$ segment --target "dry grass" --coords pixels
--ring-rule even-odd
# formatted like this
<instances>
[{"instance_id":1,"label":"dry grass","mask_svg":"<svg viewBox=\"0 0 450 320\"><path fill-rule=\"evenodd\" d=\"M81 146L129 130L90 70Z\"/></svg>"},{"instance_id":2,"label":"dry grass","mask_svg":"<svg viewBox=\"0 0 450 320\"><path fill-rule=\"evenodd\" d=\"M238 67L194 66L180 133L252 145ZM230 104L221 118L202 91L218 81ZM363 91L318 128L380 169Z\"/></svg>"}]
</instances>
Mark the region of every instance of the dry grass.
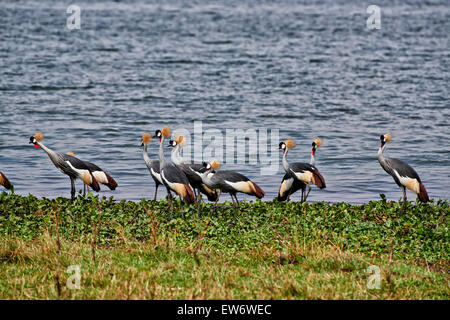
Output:
<instances>
[{"instance_id":1,"label":"dry grass","mask_svg":"<svg viewBox=\"0 0 450 320\"><path fill-rule=\"evenodd\" d=\"M92 261L92 247L89 241L61 241L59 250L56 236L45 233L33 242L6 237L0 241L0 299L7 299L449 299L449 274L437 272L425 267L408 264L404 261L396 261L387 256L380 259L371 259L341 249L333 244L316 243L302 244L297 241L286 241L282 251L269 245L253 249L245 248L232 254L210 247L203 246L200 239L185 247L179 247L173 237L150 238L147 242L135 242L128 240L118 246L96 247L96 260ZM70 265L81 265L81 289L75 290L67 288L66 282L70 274L65 272ZM368 289L366 284L368 277L366 270L369 265L378 265L381 270L381 289Z\"/></svg>"}]
</instances>

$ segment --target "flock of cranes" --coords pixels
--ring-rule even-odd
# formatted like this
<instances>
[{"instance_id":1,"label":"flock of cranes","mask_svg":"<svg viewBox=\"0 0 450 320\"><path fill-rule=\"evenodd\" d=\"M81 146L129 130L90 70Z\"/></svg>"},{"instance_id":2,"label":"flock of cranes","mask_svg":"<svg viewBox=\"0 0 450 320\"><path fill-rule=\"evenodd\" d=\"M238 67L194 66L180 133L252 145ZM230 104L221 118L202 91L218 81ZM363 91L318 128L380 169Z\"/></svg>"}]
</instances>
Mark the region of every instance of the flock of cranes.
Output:
<instances>
[{"instance_id":1,"label":"flock of cranes","mask_svg":"<svg viewBox=\"0 0 450 320\"><path fill-rule=\"evenodd\" d=\"M157 192L160 185L167 189L169 210L173 211L172 192L180 197L180 211L183 218L183 202L187 204L197 204L197 210L199 215L203 193L209 201L214 202L214 209L216 210L221 193L230 193L235 213L240 204L235 194L242 193L254 196L260 199L264 197L265 193L259 186L241 173L227 170L220 170L220 164L216 159L209 162L196 162L184 160L182 156L182 149L186 142L185 137L178 135L168 142L167 147L171 147L171 163L165 158L164 149L164 142L172 136L169 127L165 127L160 130L156 130L154 136L148 133L143 134L142 139L143 158L155 183L154 201L157 199ZM315 165L315 153L322 143L321 139L317 138L312 144L311 159L309 164L300 162L288 163L287 158L288 150L295 148L295 142L290 139L280 142L279 149L283 152L282 163L285 173L278 191L278 201L289 201L291 195L301 189L301 202L306 201L311 189L310 183L315 185L320 189L326 188L325 180ZM71 198L75 200L75 179L81 179L87 188L91 188L97 192L101 189L99 183L105 185L111 190L115 190L118 184L108 173L96 165L76 158L73 153L62 153L53 151L42 143L43 134L39 132L30 138L29 143L45 151L57 169L69 176L71 183ZM378 160L382 168L391 175L396 183L403 191L403 206L406 207L406 187L416 194L421 202L428 202L429 198L426 189L416 171L405 162L392 158L385 158L383 153L387 145L391 140L391 134L380 135L380 147L378 151ZM159 139L159 158L152 160L148 155L147 150L152 138ZM12 185L5 175L0 171L0 184L7 189L11 189Z\"/></svg>"}]
</instances>

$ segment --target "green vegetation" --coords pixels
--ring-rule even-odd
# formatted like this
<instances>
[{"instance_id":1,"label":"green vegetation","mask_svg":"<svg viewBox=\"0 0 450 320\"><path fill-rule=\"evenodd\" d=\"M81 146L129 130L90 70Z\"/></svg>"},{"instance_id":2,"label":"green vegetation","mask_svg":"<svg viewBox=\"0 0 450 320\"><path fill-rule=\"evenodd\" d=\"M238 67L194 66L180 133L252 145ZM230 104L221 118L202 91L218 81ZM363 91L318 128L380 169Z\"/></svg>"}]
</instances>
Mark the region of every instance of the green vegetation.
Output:
<instances>
[{"instance_id":1,"label":"green vegetation","mask_svg":"<svg viewBox=\"0 0 450 320\"><path fill-rule=\"evenodd\" d=\"M440 200L431 204L408 203L406 214L400 216L402 204L398 202L374 201L364 205L314 203L244 202L235 217L231 208L221 208L214 214L211 204L202 204L202 216L198 218L195 206L185 206L185 220L180 219L177 204L172 214L168 213L166 201L116 202L112 199L100 199L89 194L86 199L80 196L73 202L67 199L39 199L33 196L24 197L4 192L0 196L0 299L354 299L449 299L450 263L449 202ZM72 265L81 265L81 290L71 290L65 284L71 274L65 271ZM372 265L379 267L381 272L381 288L368 289L367 282L370 275L366 270Z\"/></svg>"}]
</instances>

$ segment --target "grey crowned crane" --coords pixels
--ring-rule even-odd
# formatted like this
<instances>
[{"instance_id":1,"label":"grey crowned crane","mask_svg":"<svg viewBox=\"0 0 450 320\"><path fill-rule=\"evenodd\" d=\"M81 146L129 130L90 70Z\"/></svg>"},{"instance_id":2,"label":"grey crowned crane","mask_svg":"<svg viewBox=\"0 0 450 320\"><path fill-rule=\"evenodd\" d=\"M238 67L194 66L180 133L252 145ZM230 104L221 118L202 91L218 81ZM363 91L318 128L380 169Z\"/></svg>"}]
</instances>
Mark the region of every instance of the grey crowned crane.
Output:
<instances>
[{"instance_id":1,"label":"grey crowned crane","mask_svg":"<svg viewBox=\"0 0 450 320\"><path fill-rule=\"evenodd\" d=\"M326 188L325 180L317 168L313 165L307 163L303 163L299 162L289 164L286 159L288 150L295 147L295 142L289 138L286 142L280 142L279 149L283 151L283 155L282 160L283 167L286 173L289 177L294 179L293 183L297 180L298 182L297 187L301 188L301 181L309 189L305 197L303 196L304 192L304 189L302 189L302 201L305 201L311 189L310 185L311 181L314 184L320 189ZM314 158L312 155L312 159L314 162Z\"/></svg>"},{"instance_id":2,"label":"grey crowned crane","mask_svg":"<svg viewBox=\"0 0 450 320\"><path fill-rule=\"evenodd\" d=\"M386 172L392 176L395 182L398 186L402 188L403 192L403 206L406 210L406 188L407 188L414 192L418 197L421 202L429 202L429 197L426 190L424 185L423 185L419 176L415 170L410 166L404 162L400 160L392 158L385 158L383 154L387 144L391 141L391 134L388 133L380 136L381 145L378 151L378 160L381 166Z\"/></svg>"},{"instance_id":3,"label":"grey crowned crane","mask_svg":"<svg viewBox=\"0 0 450 320\"><path fill-rule=\"evenodd\" d=\"M218 195L216 191L211 189L203 183L202 178L195 172L199 172L204 167L202 163L197 163L193 161L185 161L181 155L181 149L186 145L186 139L181 135L175 137L175 139L169 141L169 146L173 148L171 156L171 159L175 166L184 172L187 177L197 199L198 206L197 207L198 215L200 214L201 192L207 196L208 200L214 202L218 199Z\"/></svg>"},{"instance_id":4,"label":"grey crowned crane","mask_svg":"<svg viewBox=\"0 0 450 320\"><path fill-rule=\"evenodd\" d=\"M254 196L260 199L264 197L265 193L258 185L245 176L237 172L226 170L217 171L220 167L219 161L214 160L209 163L203 162L203 168L197 174L202 177L202 181L212 190L219 189L220 192L215 204L215 208L221 192L229 193L233 202L234 211L236 212L236 208L239 208L239 202L236 195L239 192Z\"/></svg>"},{"instance_id":5,"label":"grey crowned crane","mask_svg":"<svg viewBox=\"0 0 450 320\"><path fill-rule=\"evenodd\" d=\"M43 138L43 134L39 132L30 138L29 144L33 144L37 148L41 147L48 155L51 160L55 166L63 173L69 176L71 183L71 199L74 200L75 198L75 180L79 178L90 187L97 192L100 190L99 184L88 167L85 162L73 156L68 155L63 153L59 153L52 150L46 147L42 142Z\"/></svg>"},{"instance_id":6,"label":"grey crowned crane","mask_svg":"<svg viewBox=\"0 0 450 320\"><path fill-rule=\"evenodd\" d=\"M118 185L116 181L105 171L96 165L92 163L87 161L83 161L87 166L89 170L96 180L100 183L107 186L110 190L114 190L116 189ZM71 156L75 156L73 152L68 152L67 155Z\"/></svg>"},{"instance_id":7,"label":"grey crowned crane","mask_svg":"<svg viewBox=\"0 0 450 320\"><path fill-rule=\"evenodd\" d=\"M0 185L1 185L7 189L9 190L10 189L13 187L12 185L5 175L1 172L0 173Z\"/></svg>"},{"instance_id":8,"label":"grey crowned crane","mask_svg":"<svg viewBox=\"0 0 450 320\"><path fill-rule=\"evenodd\" d=\"M142 137L141 146L143 149L143 157L150 174L153 179L155 183L155 188L154 201L156 201L158 188L160 185L164 185L163 181L162 181L160 173L160 164L159 160L151 160L148 155L147 151L147 147L148 145L151 141L152 140L152 136L148 133L144 133Z\"/></svg>"},{"instance_id":9,"label":"grey crowned crane","mask_svg":"<svg viewBox=\"0 0 450 320\"><path fill-rule=\"evenodd\" d=\"M155 137L159 138L160 141L159 154L160 171L161 177L163 183L166 187L169 197L168 196L170 210L172 210L172 204L171 191L175 192L180 198L180 210L183 219L184 217L182 204L183 200L187 203L191 204L195 202L194 194L190 185L188 179L184 173L178 168L171 164L167 162L164 155L163 146L164 139L170 137L170 130L167 126L162 129L155 132Z\"/></svg>"},{"instance_id":10,"label":"grey crowned crane","mask_svg":"<svg viewBox=\"0 0 450 320\"><path fill-rule=\"evenodd\" d=\"M306 184L302 180L294 179L289 173L285 173L280 186L278 194L278 201L289 201L291 195L297 191L302 189L301 202L306 201L309 193L305 195ZM311 156L310 165L315 166L315 154L318 148L322 145L322 141L320 138L316 138L312 143L312 149Z\"/></svg>"}]
</instances>

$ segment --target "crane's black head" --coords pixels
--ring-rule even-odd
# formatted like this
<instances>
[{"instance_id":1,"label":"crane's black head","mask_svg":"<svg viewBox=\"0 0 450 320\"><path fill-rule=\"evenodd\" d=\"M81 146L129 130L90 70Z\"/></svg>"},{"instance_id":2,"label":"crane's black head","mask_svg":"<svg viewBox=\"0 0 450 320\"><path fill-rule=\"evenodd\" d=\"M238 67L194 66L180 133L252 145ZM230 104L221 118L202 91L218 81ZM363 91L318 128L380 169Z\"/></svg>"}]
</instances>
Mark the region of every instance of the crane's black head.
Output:
<instances>
[{"instance_id":1,"label":"crane's black head","mask_svg":"<svg viewBox=\"0 0 450 320\"><path fill-rule=\"evenodd\" d=\"M316 142L312 142L312 155L315 155L316 149L317 151L317 146Z\"/></svg>"},{"instance_id":2,"label":"crane's black head","mask_svg":"<svg viewBox=\"0 0 450 320\"><path fill-rule=\"evenodd\" d=\"M204 167L200 168L199 172L202 173L214 172L213 173L216 171L212 168L211 164L207 162L203 162L202 164L203 166Z\"/></svg>"},{"instance_id":3,"label":"crane's black head","mask_svg":"<svg viewBox=\"0 0 450 320\"><path fill-rule=\"evenodd\" d=\"M279 150L285 150L286 149L286 145L285 142L280 142L279 145Z\"/></svg>"},{"instance_id":4,"label":"crane's black head","mask_svg":"<svg viewBox=\"0 0 450 320\"><path fill-rule=\"evenodd\" d=\"M391 140L391 135L390 133L386 133L386 134L380 136L381 148L383 148L385 144L390 142Z\"/></svg>"},{"instance_id":5,"label":"crane's black head","mask_svg":"<svg viewBox=\"0 0 450 320\"><path fill-rule=\"evenodd\" d=\"M386 142L385 139L384 135L382 135L380 136L381 148L383 148Z\"/></svg>"},{"instance_id":6,"label":"crane's black head","mask_svg":"<svg viewBox=\"0 0 450 320\"><path fill-rule=\"evenodd\" d=\"M170 140L169 143L168 147L173 147L173 148L177 146L177 142L174 140Z\"/></svg>"},{"instance_id":7,"label":"crane's black head","mask_svg":"<svg viewBox=\"0 0 450 320\"><path fill-rule=\"evenodd\" d=\"M159 138L159 139L161 143L162 134L161 130L156 130L155 132L155 136L154 134L153 138Z\"/></svg>"},{"instance_id":8,"label":"crane's black head","mask_svg":"<svg viewBox=\"0 0 450 320\"><path fill-rule=\"evenodd\" d=\"M202 162L202 166L199 170L200 173L205 173L209 170L207 169L209 164L206 162Z\"/></svg>"},{"instance_id":9,"label":"crane's black head","mask_svg":"<svg viewBox=\"0 0 450 320\"><path fill-rule=\"evenodd\" d=\"M39 146L35 137L33 136L31 136L30 139L29 144L35 144L33 145L37 148L39 148Z\"/></svg>"}]
</instances>

